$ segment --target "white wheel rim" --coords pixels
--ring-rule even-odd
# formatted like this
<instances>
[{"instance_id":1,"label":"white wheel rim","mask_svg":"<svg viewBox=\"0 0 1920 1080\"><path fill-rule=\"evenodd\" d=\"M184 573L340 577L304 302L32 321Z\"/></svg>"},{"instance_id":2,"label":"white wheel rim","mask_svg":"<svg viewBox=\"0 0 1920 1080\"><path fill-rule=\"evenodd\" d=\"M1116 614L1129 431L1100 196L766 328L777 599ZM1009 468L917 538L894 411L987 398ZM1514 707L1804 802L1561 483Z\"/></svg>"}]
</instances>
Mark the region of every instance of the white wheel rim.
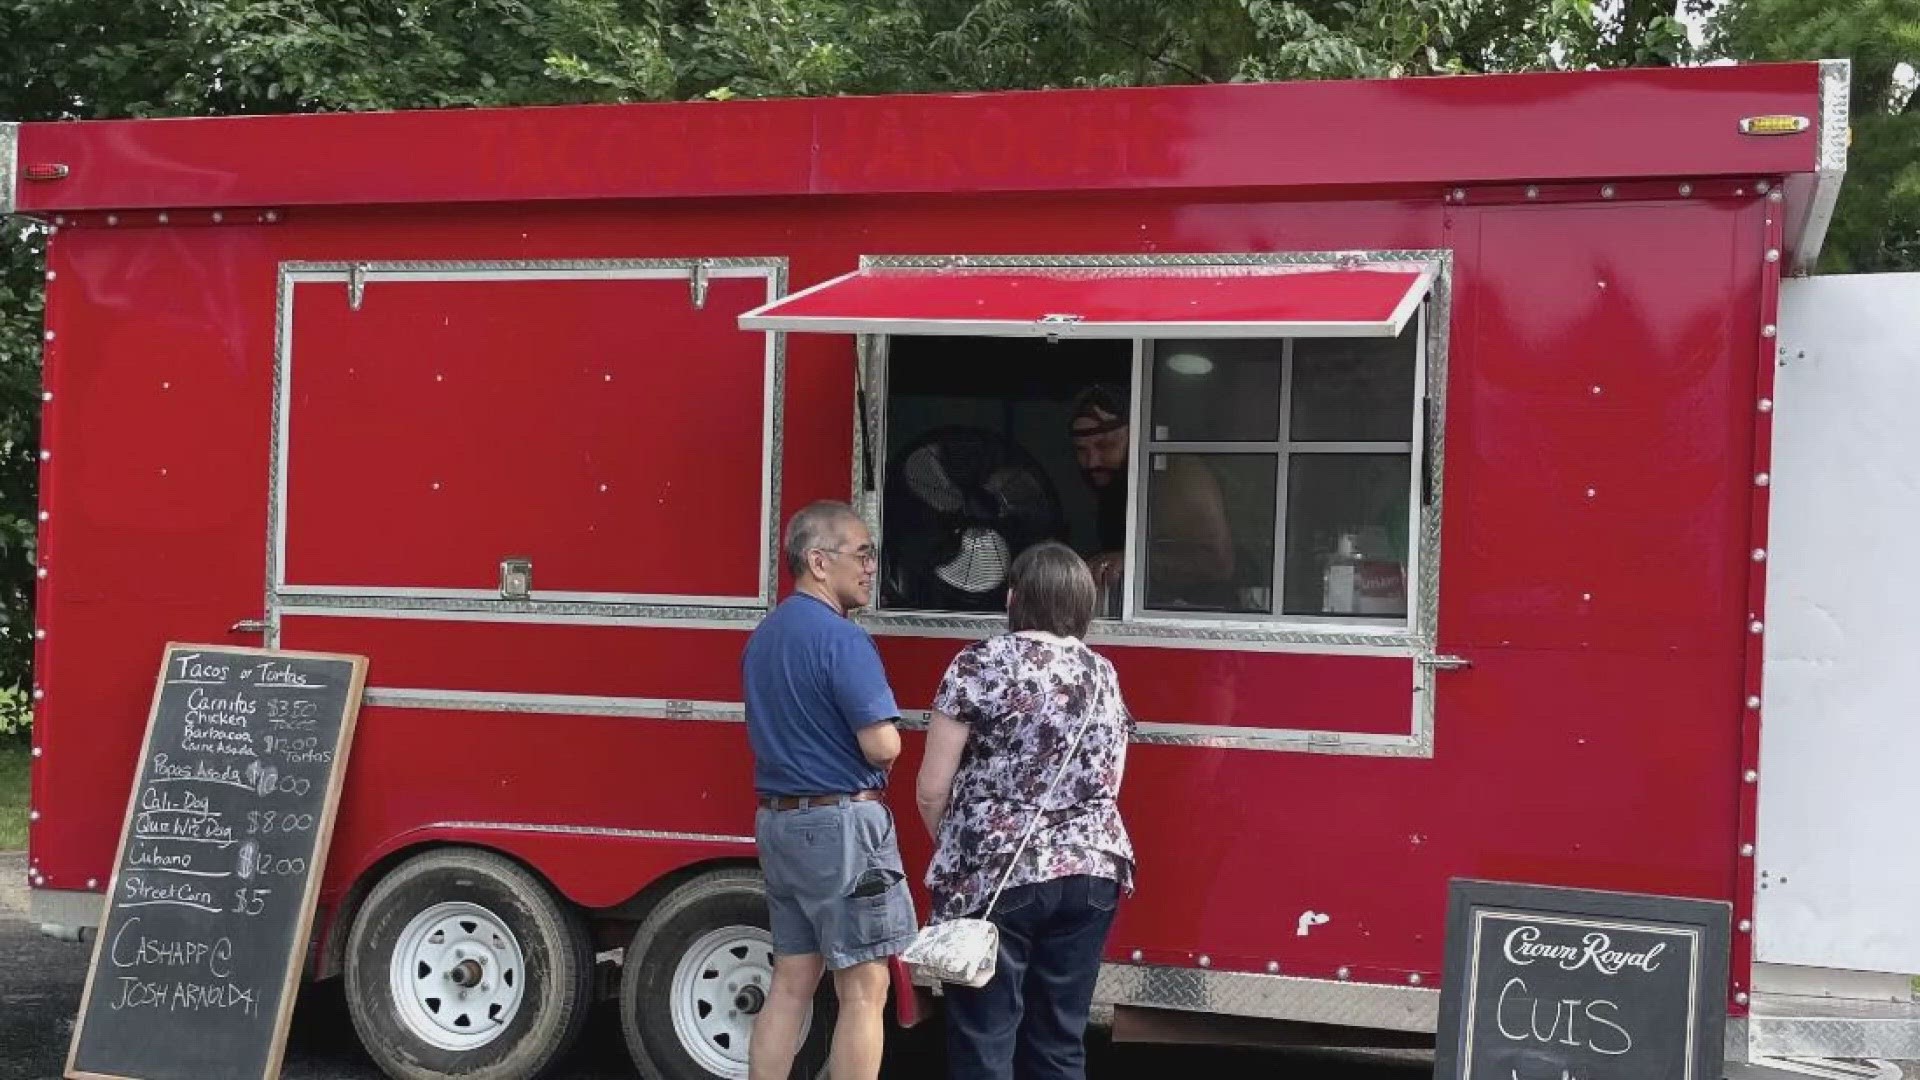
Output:
<instances>
[{"instance_id":1,"label":"white wheel rim","mask_svg":"<svg viewBox=\"0 0 1920 1080\"><path fill-rule=\"evenodd\" d=\"M485 908L462 901L432 905L411 919L401 933L390 960L390 988L401 1023L411 1034L436 1047L454 1051L474 1050L495 1040L511 1022L525 994L525 960L518 940L502 920Z\"/></svg>"},{"instance_id":2,"label":"white wheel rim","mask_svg":"<svg viewBox=\"0 0 1920 1080\"><path fill-rule=\"evenodd\" d=\"M691 943L675 967L670 991L671 1017L675 1035L692 1061L711 1074L731 1079L748 1077L748 1053L754 1019L764 1006L772 984L773 954L770 933L757 927L736 925L715 929ZM801 1023L800 1042L805 1041L811 1021L811 1010Z\"/></svg>"}]
</instances>

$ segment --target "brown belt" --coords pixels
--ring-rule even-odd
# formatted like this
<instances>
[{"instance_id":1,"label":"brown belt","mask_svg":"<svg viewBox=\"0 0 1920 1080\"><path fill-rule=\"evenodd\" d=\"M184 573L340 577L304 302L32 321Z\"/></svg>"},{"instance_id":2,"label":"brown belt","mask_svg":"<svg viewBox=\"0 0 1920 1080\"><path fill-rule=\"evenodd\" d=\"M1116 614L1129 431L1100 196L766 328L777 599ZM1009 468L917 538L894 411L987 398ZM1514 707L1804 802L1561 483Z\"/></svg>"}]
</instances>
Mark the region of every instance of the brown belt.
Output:
<instances>
[{"instance_id":1,"label":"brown belt","mask_svg":"<svg viewBox=\"0 0 1920 1080\"><path fill-rule=\"evenodd\" d=\"M842 804L853 802L879 801L884 798L884 791L877 789L865 789L848 794L761 797L758 801L759 808L783 811Z\"/></svg>"}]
</instances>

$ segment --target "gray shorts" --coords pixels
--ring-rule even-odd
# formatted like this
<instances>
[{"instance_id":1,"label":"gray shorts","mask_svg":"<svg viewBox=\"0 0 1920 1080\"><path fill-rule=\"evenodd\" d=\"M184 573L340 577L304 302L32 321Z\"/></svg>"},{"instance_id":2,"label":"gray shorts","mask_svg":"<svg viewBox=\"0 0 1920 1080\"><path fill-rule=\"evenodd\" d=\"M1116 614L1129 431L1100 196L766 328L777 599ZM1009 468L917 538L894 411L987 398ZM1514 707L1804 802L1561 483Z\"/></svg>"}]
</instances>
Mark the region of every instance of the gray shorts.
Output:
<instances>
[{"instance_id":1,"label":"gray shorts","mask_svg":"<svg viewBox=\"0 0 1920 1080\"><path fill-rule=\"evenodd\" d=\"M898 848L893 816L886 804L874 800L780 811L759 809L754 831L766 883L774 952L778 955L820 954L831 971L900 954L917 933L917 921Z\"/></svg>"}]
</instances>

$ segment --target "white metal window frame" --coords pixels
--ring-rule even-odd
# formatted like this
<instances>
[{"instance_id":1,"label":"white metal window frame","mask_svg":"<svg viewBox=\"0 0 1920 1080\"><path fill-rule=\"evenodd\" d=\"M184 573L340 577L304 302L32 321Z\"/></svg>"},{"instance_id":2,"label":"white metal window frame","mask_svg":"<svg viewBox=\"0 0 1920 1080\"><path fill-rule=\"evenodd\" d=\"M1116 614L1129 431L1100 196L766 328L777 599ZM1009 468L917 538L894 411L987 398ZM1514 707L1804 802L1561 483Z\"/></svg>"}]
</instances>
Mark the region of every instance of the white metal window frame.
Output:
<instances>
[{"instance_id":1,"label":"white metal window frame","mask_svg":"<svg viewBox=\"0 0 1920 1080\"><path fill-rule=\"evenodd\" d=\"M764 345L762 423L756 586L754 592L720 596L532 589L527 600L507 601L494 589L351 585L287 581L286 564L296 288L301 285L336 283L348 288L350 298L366 288L421 283L619 280L687 282L690 304L704 305L707 281L719 279L763 279L769 301L784 293L787 269L785 258L743 258L533 261L285 262L279 269L269 500L267 599L269 645L277 638L278 613L307 609L338 610L400 609L424 618L466 612L518 622L543 613L587 610L668 622L731 622L755 617L771 605L777 586L777 521L781 466L781 395L784 390L784 342L771 334Z\"/></svg>"},{"instance_id":2,"label":"white metal window frame","mask_svg":"<svg viewBox=\"0 0 1920 1080\"><path fill-rule=\"evenodd\" d=\"M1130 608L1118 619L1095 619L1086 637L1090 644L1106 647L1403 658L1411 663L1409 725L1403 732L1349 732L1330 725L1287 728L1142 721L1140 742L1192 747L1312 753L1321 755L1425 758L1433 756L1435 671L1459 662L1436 654L1435 640L1443 495L1448 335L1450 321L1452 252L1437 250L1137 256L967 256L968 264L1019 267L1126 265L1240 265L1259 261L1313 265L1419 264L1432 268L1431 286L1421 307L1421 352L1417 388L1426 400L1424 417L1416 400L1417 433L1410 514L1416 527L1409 537L1408 619L1387 624L1306 617L1229 618L1152 615ZM884 495L889 335L861 334L856 335L856 401L850 411L854 452L849 472L851 501L884 545ZM995 614L873 610L855 616L873 635L978 640L1004 630L1004 616ZM1145 341L1134 339L1131 460L1140 461ZM955 257L887 256L862 258L863 264L944 265ZM1129 485L1128 537L1138 536L1142 490ZM864 472L871 452L874 488L867 490ZM1137 567L1127 566L1129 580L1137 580ZM1129 543L1130 560L1139 544Z\"/></svg>"},{"instance_id":3,"label":"white metal window frame","mask_svg":"<svg viewBox=\"0 0 1920 1080\"><path fill-rule=\"evenodd\" d=\"M1360 616L1232 615L1156 612L1140 608L1138 565L1144 494L1137 472L1128 491L1125 609L1119 619L1096 619L1088 635L1094 643L1226 650L1405 656L1415 659L1424 686L1437 617L1446 370L1452 255L1446 250L1079 256L965 256L965 266L1040 269L1055 267L1141 266L1230 267L1270 263L1303 267L1421 267L1426 298L1413 313L1420 321L1418 365L1409 499L1408 610L1405 619ZM864 418L855 405L851 488L854 504L884 546L889 335L858 334L858 387L867 404ZM997 631L1004 620L996 615L887 608L878 605L859 619L874 633L980 639ZM1143 469L1148 340L1133 338L1130 460L1136 470ZM867 256L862 266L938 267L956 265L960 256ZM863 468L870 454L874 489L866 490Z\"/></svg>"},{"instance_id":4,"label":"white metal window frame","mask_svg":"<svg viewBox=\"0 0 1920 1080\"><path fill-rule=\"evenodd\" d=\"M1132 620L1233 621L1250 619L1270 623L1412 629L1420 568L1418 539L1422 506L1420 498L1424 452L1422 400L1425 395L1426 311L1424 304L1415 311L1413 391L1410 428L1404 440L1301 441L1291 438L1296 342L1313 335L1267 338L1282 345L1278 426L1274 440L1159 440L1152 433L1156 365L1162 344L1186 338L1161 337L1136 341L1133 369L1129 496L1125 572L1125 618ZM1274 611L1212 615L1149 607L1146 600L1148 585L1141 555L1147 544L1147 487L1152 477L1151 460L1155 454L1199 456L1242 456L1276 461L1273 564L1270 575ZM1406 574L1407 611L1399 616L1372 616L1355 614L1311 615L1285 612L1289 471L1294 456L1402 455L1409 457Z\"/></svg>"},{"instance_id":5,"label":"white metal window frame","mask_svg":"<svg viewBox=\"0 0 1920 1080\"><path fill-rule=\"evenodd\" d=\"M368 686L365 699L367 705L390 708L530 716L540 718L593 716L624 719L722 723L744 723L744 702L609 695L538 693L423 687ZM1431 756L1431 737L1424 728L1408 734L1342 733L1315 730L1238 727L1171 721L1139 720L1131 740L1135 744L1197 748L1314 753L1328 755ZM400 618L390 611L287 611L290 617L305 618L320 615L354 618ZM909 731L925 730L930 718L930 710L902 710L899 725ZM541 616L539 622L558 624L593 623L589 617ZM751 622L728 628L744 634L752 628Z\"/></svg>"}]
</instances>

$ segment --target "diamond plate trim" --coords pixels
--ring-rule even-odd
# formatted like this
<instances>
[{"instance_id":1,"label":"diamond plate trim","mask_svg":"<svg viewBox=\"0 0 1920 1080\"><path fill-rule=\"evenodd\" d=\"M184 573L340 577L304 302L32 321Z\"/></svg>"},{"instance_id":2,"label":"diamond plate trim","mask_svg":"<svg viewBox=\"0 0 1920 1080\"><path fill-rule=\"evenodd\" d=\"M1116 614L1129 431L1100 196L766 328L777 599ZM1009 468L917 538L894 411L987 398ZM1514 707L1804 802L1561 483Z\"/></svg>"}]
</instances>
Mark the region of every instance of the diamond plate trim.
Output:
<instances>
[{"instance_id":1,"label":"diamond plate trim","mask_svg":"<svg viewBox=\"0 0 1920 1080\"><path fill-rule=\"evenodd\" d=\"M699 621L724 623L750 630L766 613L759 608L728 606L663 605L541 601L473 600L420 597L303 596L278 600L275 609L286 616L336 615L393 618L416 616L423 619L469 614L490 621L515 622L565 621L573 619L607 619L642 625L651 622Z\"/></svg>"},{"instance_id":2,"label":"diamond plate trim","mask_svg":"<svg viewBox=\"0 0 1920 1080\"><path fill-rule=\"evenodd\" d=\"M1829 59L1820 62L1820 93L1819 154L1817 169L1824 172L1841 172L1846 169L1850 136L1850 91L1851 61L1846 59Z\"/></svg>"},{"instance_id":3,"label":"diamond plate trim","mask_svg":"<svg viewBox=\"0 0 1920 1080\"><path fill-rule=\"evenodd\" d=\"M1748 1047L1747 1018L1743 1017L1730 1017L1726 1021L1723 1031L1723 1051L1725 1061L1731 1063L1745 1063L1749 1058Z\"/></svg>"},{"instance_id":4,"label":"diamond plate trim","mask_svg":"<svg viewBox=\"0 0 1920 1080\"><path fill-rule=\"evenodd\" d=\"M787 343L785 335L776 335L769 343L772 367L766 391L767 401L768 504L765 508L766 550L763 596L769 609L779 601L778 581L782 554L782 494L784 451L784 414L787 362ZM788 271L786 259L774 260L768 280L768 303L785 296L787 291Z\"/></svg>"},{"instance_id":5,"label":"diamond plate trim","mask_svg":"<svg viewBox=\"0 0 1920 1080\"><path fill-rule=\"evenodd\" d=\"M1886 1002L1855 999L1799 997L1760 993L1754 995L1748 1022L1750 1056L1757 1058L1809 1057L1920 1059L1920 1005L1910 1001Z\"/></svg>"},{"instance_id":6,"label":"diamond plate trim","mask_svg":"<svg viewBox=\"0 0 1920 1080\"><path fill-rule=\"evenodd\" d=\"M19 124L15 122L0 122L0 217L14 213L17 205L18 149Z\"/></svg>"},{"instance_id":7,"label":"diamond plate trim","mask_svg":"<svg viewBox=\"0 0 1920 1080\"><path fill-rule=\"evenodd\" d=\"M1319 631L1281 624L1258 622L1189 622L1146 618L1133 621L1095 620L1086 638L1090 644L1191 648L1205 644L1329 646L1390 655L1409 654L1424 644L1419 635L1397 632ZM891 634L981 639L1006 631L1004 615L926 614L899 612L856 613L854 619L878 637Z\"/></svg>"},{"instance_id":8,"label":"diamond plate trim","mask_svg":"<svg viewBox=\"0 0 1920 1080\"><path fill-rule=\"evenodd\" d=\"M1243 266L1284 269L1292 266L1304 272L1332 265L1353 264L1355 268L1424 270L1452 257L1448 250L1394 249L1388 250L1306 251L1260 253L1052 254L1016 255L994 254L903 255L869 255L860 257L860 268L940 269L951 268L1140 268Z\"/></svg>"},{"instance_id":9,"label":"diamond plate trim","mask_svg":"<svg viewBox=\"0 0 1920 1080\"><path fill-rule=\"evenodd\" d=\"M1437 1028L1439 992L1431 989L1180 968L1103 964L1094 1000L1110 1004L1432 1034Z\"/></svg>"},{"instance_id":10,"label":"diamond plate trim","mask_svg":"<svg viewBox=\"0 0 1920 1080\"><path fill-rule=\"evenodd\" d=\"M1441 522L1444 515L1444 473L1451 304L1452 254L1444 251L1438 257L1439 266L1430 290L1426 313L1427 353L1424 391L1429 403L1431 431L1424 453L1423 467L1430 481L1431 503L1422 517L1420 556L1421 579L1413 629L1425 650L1431 654L1437 630L1441 544Z\"/></svg>"},{"instance_id":11,"label":"diamond plate trim","mask_svg":"<svg viewBox=\"0 0 1920 1080\"><path fill-rule=\"evenodd\" d=\"M676 699L411 688L377 687L365 691L366 705L379 707L464 712L558 716L587 716L727 723L744 723L745 703ZM1430 756L1430 743L1417 736L1342 733L1145 722L1138 723L1131 743L1199 748L1399 757ZM919 731L928 727L929 715L925 710L907 710L898 719L902 730Z\"/></svg>"},{"instance_id":12,"label":"diamond plate trim","mask_svg":"<svg viewBox=\"0 0 1920 1080\"><path fill-rule=\"evenodd\" d=\"M106 903L102 892L32 888L28 895L28 920L38 925L74 928L99 926Z\"/></svg>"},{"instance_id":13,"label":"diamond plate trim","mask_svg":"<svg viewBox=\"0 0 1920 1080\"><path fill-rule=\"evenodd\" d=\"M272 376L265 550L266 554L263 609L267 626L262 642L268 649L279 648L281 632L281 615L276 583L279 579L279 534L285 494L282 464L282 442L285 435L286 409L284 397L288 388L285 373L291 351L291 319L293 280L283 265L278 275L275 310L275 339Z\"/></svg>"},{"instance_id":14,"label":"diamond plate trim","mask_svg":"<svg viewBox=\"0 0 1920 1080\"><path fill-rule=\"evenodd\" d=\"M744 703L648 698L632 698L399 688L369 688L364 695L365 704L382 707L477 712L559 715L582 715L739 723L744 723Z\"/></svg>"},{"instance_id":15,"label":"diamond plate trim","mask_svg":"<svg viewBox=\"0 0 1920 1080\"><path fill-rule=\"evenodd\" d=\"M1818 261L1837 202L1847 166L1850 131L1850 60L1823 60L1820 65L1820 103L1816 171L1805 218L1797 236L1792 238L1793 259L1788 271L1795 276L1805 276L1812 273Z\"/></svg>"},{"instance_id":16,"label":"diamond plate trim","mask_svg":"<svg viewBox=\"0 0 1920 1080\"><path fill-rule=\"evenodd\" d=\"M386 261L287 261L280 264L281 273L306 274L348 273L357 267L369 275L386 273L541 272L575 272L651 270L681 270L691 275L697 268L766 270L778 272L783 290L787 261L782 257L692 257L660 259L508 260L408 260Z\"/></svg>"},{"instance_id":17,"label":"diamond plate trim","mask_svg":"<svg viewBox=\"0 0 1920 1080\"><path fill-rule=\"evenodd\" d=\"M1202 748L1304 753L1337 756L1424 758L1432 756L1431 740L1422 732L1406 735L1393 735L1281 729L1221 728L1222 734L1200 733L1179 725L1139 722L1136 727L1135 744Z\"/></svg>"},{"instance_id":18,"label":"diamond plate trim","mask_svg":"<svg viewBox=\"0 0 1920 1080\"><path fill-rule=\"evenodd\" d=\"M752 846L757 842L750 836L571 825L473 821L435 822L422 828L430 830L490 831L560 835L715 843Z\"/></svg>"}]
</instances>

